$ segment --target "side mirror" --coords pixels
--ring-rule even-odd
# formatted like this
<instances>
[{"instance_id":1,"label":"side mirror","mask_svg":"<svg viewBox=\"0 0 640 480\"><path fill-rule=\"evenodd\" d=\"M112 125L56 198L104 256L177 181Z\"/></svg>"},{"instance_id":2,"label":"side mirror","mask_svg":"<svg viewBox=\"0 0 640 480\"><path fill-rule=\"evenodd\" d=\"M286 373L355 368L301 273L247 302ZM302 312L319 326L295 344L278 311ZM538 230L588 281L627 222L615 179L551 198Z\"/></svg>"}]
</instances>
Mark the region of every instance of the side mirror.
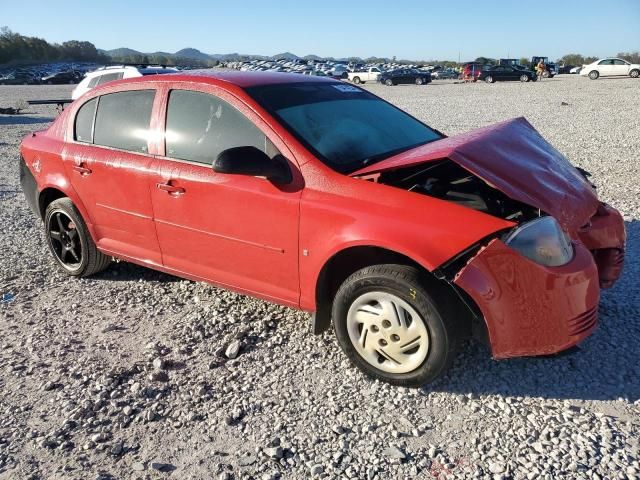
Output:
<instances>
[{"instance_id":1,"label":"side mirror","mask_svg":"<svg viewBox=\"0 0 640 480\"><path fill-rule=\"evenodd\" d=\"M215 172L227 174L234 174L263 177L275 183L284 184L292 183L292 175L289 167L285 159L279 154L272 159L265 153L254 146L231 147L221 152L214 161L212 167Z\"/></svg>"}]
</instances>

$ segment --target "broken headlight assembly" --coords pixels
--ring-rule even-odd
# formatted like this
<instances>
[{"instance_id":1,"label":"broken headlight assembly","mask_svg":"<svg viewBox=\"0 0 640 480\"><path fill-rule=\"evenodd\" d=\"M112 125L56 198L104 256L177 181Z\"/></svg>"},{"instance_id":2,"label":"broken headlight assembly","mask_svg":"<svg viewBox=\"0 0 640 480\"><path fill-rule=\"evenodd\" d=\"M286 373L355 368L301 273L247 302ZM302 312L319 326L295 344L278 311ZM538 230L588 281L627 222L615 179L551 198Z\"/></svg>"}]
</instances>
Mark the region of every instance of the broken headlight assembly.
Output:
<instances>
[{"instance_id":1,"label":"broken headlight assembly","mask_svg":"<svg viewBox=\"0 0 640 480\"><path fill-rule=\"evenodd\" d=\"M521 225L504 236L502 240L508 246L527 258L541 265L554 267L566 264L573 258L573 247L570 238L561 228L557 221L553 217L545 216L528 222Z\"/></svg>"}]
</instances>

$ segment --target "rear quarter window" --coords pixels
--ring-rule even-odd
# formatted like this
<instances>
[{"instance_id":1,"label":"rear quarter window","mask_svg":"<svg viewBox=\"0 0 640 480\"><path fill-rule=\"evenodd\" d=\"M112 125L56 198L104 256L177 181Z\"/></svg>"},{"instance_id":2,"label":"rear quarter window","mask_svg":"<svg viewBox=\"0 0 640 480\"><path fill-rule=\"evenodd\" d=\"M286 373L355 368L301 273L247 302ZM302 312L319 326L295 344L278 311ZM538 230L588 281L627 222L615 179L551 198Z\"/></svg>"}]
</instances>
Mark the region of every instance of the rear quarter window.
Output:
<instances>
[{"instance_id":1,"label":"rear quarter window","mask_svg":"<svg viewBox=\"0 0 640 480\"><path fill-rule=\"evenodd\" d=\"M135 152L146 153L148 149L148 139L151 115L156 90L135 90L104 95L99 98L94 129L94 144L111 147Z\"/></svg>"},{"instance_id":2,"label":"rear quarter window","mask_svg":"<svg viewBox=\"0 0 640 480\"><path fill-rule=\"evenodd\" d=\"M74 131L74 137L76 141L88 143L93 143L93 124L95 111L97 102L97 98L94 98L83 105L78 111L75 118Z\"/></svg>"}]
</instances>

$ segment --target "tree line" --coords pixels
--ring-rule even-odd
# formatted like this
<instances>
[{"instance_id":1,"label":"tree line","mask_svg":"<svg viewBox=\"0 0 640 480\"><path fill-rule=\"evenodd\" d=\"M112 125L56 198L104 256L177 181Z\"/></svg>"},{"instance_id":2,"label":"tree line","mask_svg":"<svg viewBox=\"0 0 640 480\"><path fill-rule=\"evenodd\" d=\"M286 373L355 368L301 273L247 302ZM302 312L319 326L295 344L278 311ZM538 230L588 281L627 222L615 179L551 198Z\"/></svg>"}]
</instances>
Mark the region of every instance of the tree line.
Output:
<instances>
[{"instance_id":1,"label":"tree line","mask_svg":"<svg viewBox=\"0 0 640 480\"><path fill-rule=\"evenodd\" d=\"M42 38L25 36L12 32L7 26L0 28L0 64L12 62L24 62L83 61L101 63L128 63L170 65L187 65L201 67L211 67L219 64L218 60L199 60L172 55L154 54L140 54L117 56L109 56L99 51L92 43L85 41L70 40L59 44L51 44ZM580 66L591 63L599 58L575 53L570 53L556 60L560 64ZM640 52L618 52L617 57L622 58L632 63L640 63ZM369 63L386 63L390 59L374 57L370 57L364 60ZM446 66L457 66L458 62L443 60L436 62L417 62L421 63L436 63ZM479 57L475 60L482 63L497 63L496 59L485 57ZM529 65L529 58L521 58L519 62L523 65ZM417 63L409 60L400 60L401 63ZM363 61L356 57L351 57L355 61Z\"/></svg>"}]
</instances>

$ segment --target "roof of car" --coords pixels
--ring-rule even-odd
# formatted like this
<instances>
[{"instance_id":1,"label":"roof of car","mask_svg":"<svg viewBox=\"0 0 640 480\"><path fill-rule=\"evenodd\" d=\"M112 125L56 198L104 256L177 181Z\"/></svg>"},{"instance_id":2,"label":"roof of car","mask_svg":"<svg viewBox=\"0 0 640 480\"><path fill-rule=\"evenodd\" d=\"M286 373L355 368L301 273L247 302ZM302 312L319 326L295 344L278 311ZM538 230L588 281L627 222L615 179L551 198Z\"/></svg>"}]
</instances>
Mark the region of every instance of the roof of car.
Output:
<instances>
[{"instance_id":1,"label":"roof of car","mask_svg":"<svg viewBox=\"0 0 640 480\"><path fill-rule=\"evenodd\" d=\"M257 86L274 84L331 82L335 83L335 80L325 77L305 75L294 73L289 73L262 71L253 71L249 72L232 70L226 71L224 70L193 70L161 75L153 78L153 82L192 81L200 81L204 83L214 83L211 81L222 81L244 88Z\"/></svg>"}]
</instances>

